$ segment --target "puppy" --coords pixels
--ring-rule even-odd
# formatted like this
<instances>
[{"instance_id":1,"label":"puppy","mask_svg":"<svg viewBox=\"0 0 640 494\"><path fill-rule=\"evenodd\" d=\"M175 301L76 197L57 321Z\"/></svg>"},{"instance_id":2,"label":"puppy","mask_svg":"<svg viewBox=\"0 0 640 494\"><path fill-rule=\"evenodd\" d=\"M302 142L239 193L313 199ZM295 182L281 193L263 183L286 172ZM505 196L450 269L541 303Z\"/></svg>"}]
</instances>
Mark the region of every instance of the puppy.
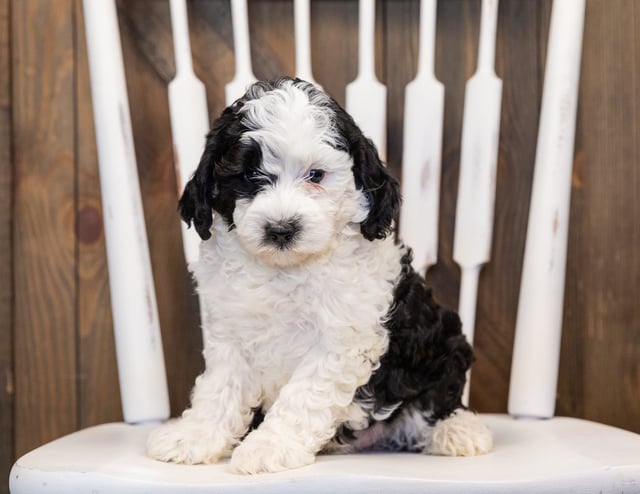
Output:
<instances>
[{"instance_id":1,"label":"puppy","mask_svg":"<svg viewBox=\"0 0 640 494\"><path fill-rule=\"evenodd\" d=\"M462 407L461 394L473 356L457 315L438 306L420 276L411 268L411 250L394 242L391 229L400 201L398 186L379 159L375 147L337 103L314 86L298 79L283 78L251 85L246 94L223 112L208 134L204 154L178 205L183 220L193 225L203 240L198 261L191 265L205 309L204 373L197 378L189 407L180 418L152 432L146 447L151 458L180 463L213 463L230 454L231 470L241 473L275 472L311 464L318 452L349 452L372 448L450 455L477 455L491 450L492 436L476 415Z\"/></svg>"}]
</instances>

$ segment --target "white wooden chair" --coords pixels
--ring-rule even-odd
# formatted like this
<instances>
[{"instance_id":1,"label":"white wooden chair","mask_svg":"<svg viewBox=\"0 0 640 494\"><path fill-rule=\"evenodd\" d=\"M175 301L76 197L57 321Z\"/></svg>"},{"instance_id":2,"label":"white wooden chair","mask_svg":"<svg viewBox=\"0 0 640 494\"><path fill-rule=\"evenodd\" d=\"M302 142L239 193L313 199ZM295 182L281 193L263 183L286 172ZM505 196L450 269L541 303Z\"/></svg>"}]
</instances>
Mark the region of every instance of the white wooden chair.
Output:
<instances>
[{"instance_id":1,"label":"white wooden chair","mask_svg":"<svg viewBox=\"0 0 640 494\"><path fill-rule=\"evenodd\" d=\"M47 444L19 458L9 475L12 494L116 492L120 493L253 492L278 493L324 492L345 493L385 492L480 493L525 493L640 492L640 436L623 430L574 418L553 418L564 276L570 163L572 157L584 0L556 0L553 11L532 200L516 337L508 415L483 415L494 435L495 449L485 456L464 458L379 453L319 456L314 465L285 473L251 476L230 475L225 462L209 466L186 466L157 462L144 455L147 433L169 414L166 382L146 239L139 234L144 231L114 0L84 0L85 11L101 172L103 202L111 214L105 220L119 372L125 422L87 428ZM497 139L480 138L471 120L479 118L469 109L463 140L482 139L486 158L467 165L463 152L460 188L464 187L465 168L474 167L475 174L488 174L487 189L469 206L459 205L459 223L476 210L491 219L493 213L492 170ZM202 93L192 79L184 5L171 0L178 73L174 87L196 88L181 105L202 105ZM246 41L246 0L232 0L238 65L236 78L228 88L230 100L253 78ZM495 0L484 0L480 51L486 62L478 71L481 88L498 88L497 97L485 98L499 107L500 89L490 68L495 37ZM471 273L462 287L461 312L466 328L473 328L477 274L489 254L456 247L456 260ZM421 94L437 100L441 91L429 68L429 39L432 35L435 0L422 0L420 83L426 81ZM304 49L308 14L306 2L296 0L297 21L298 67L308 80L312 75ZM420 269L433 262L433 233L427 239L414 235L411 212L403 211L403 235L419 245ZM180 153L198 152L203 143L185 144L178 129L183 124L173 107L174 140L186 179L193 159ZM437 122L416 122L408 118L405 125L427 128L431 146L416 153L431 153L439 163L439 132ZM536 263L548 261L544 253L555 256L557 270L542 279ZM406 207L419 207L425 191L405 189ZM533 372L529 355L548 364L545 372ZM556 215L555 236L543 228L549 214ZM182 135L204 135L202 119ZM405 149L411 147L415 129L406 129ZM412 153L405 153L404 173L411 169ZM491 235L489 223L472 242ZM531 311L529 301L546 306L546 311ZM372 21L362 8L361 25ZM190 257L190 239L185 237L185 254ZM539 312L551 315L541 321Z\"/></svg>"}]
</instances>

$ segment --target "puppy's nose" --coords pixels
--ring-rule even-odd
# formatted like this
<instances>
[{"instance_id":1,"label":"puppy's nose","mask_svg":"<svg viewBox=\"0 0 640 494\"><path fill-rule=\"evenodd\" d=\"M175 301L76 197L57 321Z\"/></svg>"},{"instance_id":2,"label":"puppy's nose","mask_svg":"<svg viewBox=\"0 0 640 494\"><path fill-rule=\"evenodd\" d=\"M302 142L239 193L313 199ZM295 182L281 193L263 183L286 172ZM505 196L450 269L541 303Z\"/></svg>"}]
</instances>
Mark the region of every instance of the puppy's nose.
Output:
<instances>
[{"instance_id":1,"label":"puppy's nose","mask_svg":"<svg viewBox=\"0 0 640 494\"><path fill-rule=\"evenodd\" d=\"M293 241L300 228L296 221L282 221L277 223L269 223L265 228L265 232L266 240L280 248L287 248Z\"/></svg>"}]
</instances>

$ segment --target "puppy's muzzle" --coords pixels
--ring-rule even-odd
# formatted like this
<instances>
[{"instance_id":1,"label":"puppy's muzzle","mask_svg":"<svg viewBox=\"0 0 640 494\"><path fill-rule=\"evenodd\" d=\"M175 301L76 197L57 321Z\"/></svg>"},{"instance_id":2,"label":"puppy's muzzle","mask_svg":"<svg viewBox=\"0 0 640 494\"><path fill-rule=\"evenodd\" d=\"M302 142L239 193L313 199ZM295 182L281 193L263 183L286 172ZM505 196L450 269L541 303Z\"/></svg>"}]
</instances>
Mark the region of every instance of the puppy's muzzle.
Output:
<instances>
[{"instance_id":1,"label":"puppy's muzzle","mask_svg":"<svg viewBox=\"0 0 640 494\"><path fill-rule=\"evenodd\" d=\"M282 221L274 223L268 223L265 227L265 243L272 245L281 250L283 250L291 247L295 241L301 229L298 221L294 219L287 221Z\"/></svg>"}]
</instances>

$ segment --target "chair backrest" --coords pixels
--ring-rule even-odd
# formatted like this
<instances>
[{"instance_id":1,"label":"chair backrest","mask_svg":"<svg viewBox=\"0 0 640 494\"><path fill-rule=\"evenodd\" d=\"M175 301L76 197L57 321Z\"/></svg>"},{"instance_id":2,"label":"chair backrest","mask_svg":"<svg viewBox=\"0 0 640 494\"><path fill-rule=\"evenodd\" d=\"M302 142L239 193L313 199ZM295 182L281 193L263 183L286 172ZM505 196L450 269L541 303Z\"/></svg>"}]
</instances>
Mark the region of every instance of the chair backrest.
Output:
<instances>
[{"instance_id":1,"label":"chair backrest","mask_svg":"<svg viewBox=\"0 0 640 494\"><path fill-rule=\"evenodd\" d=\"M143 219L115 5L113 1L84 0L84 8L101 176L114 323L124 417L129 423L165 419L170 412L155 296ZM585 2L555 2L552 12L532 197L514 352L509 411L519 416L550 417L554 412L562 313L570 186ZM467 85L463 126L454 258L462 269L460 311L468 338L473 339L477 288L481 266L490 259L498 154L502 86L493 69L498 0L483 0L477 71ZM436 261L438 209L442 132L443 87L434 76L436 0L422 0L418 77L407 87L404 126L403 192L406 198L400 224L402 236L417 247L417 268L424 270ZM359 66L356 80L346 88L346 107L385 155L387 142L386 127L387 93L375 74L375 0L359 0ZM229 104L254 77L250 58L246 0L231 0L237 62L235 79L226 87ZM313 78L309 47L309 1L295 0L296 72L303 78ZM177 59L188 57L188 63L179 63L175 81L194 78L191 66L183 1L171 1ZM175 149L183 149L179 127L184 120L175 116L181 105L171 106ZM181 161L177 178L180 188L195 160ZM170 101L190 91L176 82ZM189 98L190 102L207 106L204 97Z\"/></svg>"}]
</instances>

